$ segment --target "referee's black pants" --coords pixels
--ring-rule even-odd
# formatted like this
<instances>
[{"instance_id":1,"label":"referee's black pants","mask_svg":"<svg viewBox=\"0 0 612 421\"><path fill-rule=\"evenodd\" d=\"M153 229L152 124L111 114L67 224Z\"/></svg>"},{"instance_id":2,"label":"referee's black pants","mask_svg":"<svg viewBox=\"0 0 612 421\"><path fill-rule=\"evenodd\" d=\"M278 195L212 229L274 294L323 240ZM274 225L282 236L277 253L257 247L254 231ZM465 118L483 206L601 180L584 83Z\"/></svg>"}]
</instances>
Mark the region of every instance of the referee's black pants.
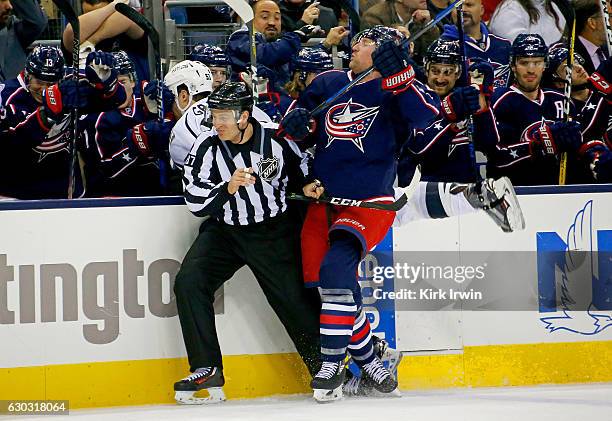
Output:
<instances>
[{"instance_id":1,"label":"referee's black pants","mask_svg":"<svg viewBox=\"0 0 612 421\"><path fill-rule=\"evenodd\" d=\"M310 372L314 377L320 366L319 356L320 350L319 323L320 299L316 289L304 287L301 268L299 233L299 225L285 214L264 222L246 226L232 226L210 219L203 223L198 236L189 250L176 277L174 288L183 336L187 351L191 371L201 367L222 367L222 356L216 331L213 304L215 291L245 264L252 270L269 303L281 321Z\"/></svg>"}]
</instances>

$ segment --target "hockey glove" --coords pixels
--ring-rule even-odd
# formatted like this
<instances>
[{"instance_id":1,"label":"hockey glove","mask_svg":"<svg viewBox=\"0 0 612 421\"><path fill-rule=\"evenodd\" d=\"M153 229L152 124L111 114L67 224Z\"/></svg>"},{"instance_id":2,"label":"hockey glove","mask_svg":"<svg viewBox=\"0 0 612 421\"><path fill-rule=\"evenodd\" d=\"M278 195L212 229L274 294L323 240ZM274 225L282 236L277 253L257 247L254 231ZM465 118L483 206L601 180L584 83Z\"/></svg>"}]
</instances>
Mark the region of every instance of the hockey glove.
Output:
<instances>
[{"instance_id":1,"label":"hockey glove","mask_svg":"<svg viewBox=\"0 0 612 421\"><path fill-rule=\"evenodd\" d=\"M106 97L112 95L117 88L118 81L117 78L118 74L115 68L115 62L112 54L99 51L96 51L88 54L86 61L85 74L87 79L95 88L103 91Z\"/></svg>"},{"instance_id":2,"label":"hockey glove","mask_svg":"<svg viewBox=\"0 0 612 421\"><path fill-rule=\"evenodd\" d=\"M310 25L306 25L292 32L296 33L300 38L300 42L305 43L311 38L316 38L325 37L325 32L320 26Z\"/></svg>"},{"instance_id":3,"label":"hockey glove","mask_svg":"<svg viewBox=\"0 0 612 421\"><path fill-rule=\"evenodd\" d=\"M394 41L388 40L384 42L373 52L372 57L374 68L378 70L383 77L382 82L382 89L391 91L395 94L404 91L409 88L415 78L415 72L407 49L397 45Z\"/></svg>"},{"instance_id":4,"label":"hockey glove","mask_svg":"<svg viewBox=\"0 0 612 421\"><path fill-rule=\"evenodd\" d=\"M482 60L478 60L470 65L469 72L470 80L469 85L477 85L479 90L485 97L488 103L493 92L494 74L494 70L490 63Z\"/></svg>"},{"instance_id":5,"label":"hockey glove","mask_svg":"<svg viewBox=\"0 0 612 421\"><path fill-rule=\"evenodd\" d=\"M591 169L596 180L601 183L612 183L612 153L608 150L597 157L590 166Z\"/></svg>"},{"instance_id":6,"label":"hockey glove","mask_svg":"<svg viewBox=\"0 0 612 421\"><path fill-rule=\"evenodd\" d=\"M316 122L311 117L309 111L303 108L295 108L286 114L281 121L277 132L277 136L286 138L295 141L302 141L311 133L316 129Z\"/></svg>"},{"instance_id":7,"label":"hockey glove","mask_svg":"<svg viewBox=\"0 0 612 421\"><path fill-rule=\"evenodd\" d=\"M132 141L129 149L136 149L140 155L148 158L153 157L158 157L162 156L164 152L168 150L170 132L174 126L174 122L168 121L161 123L157 121L147 121L147 122L139 124L128 130L126 137Z\"/></svg>"},{"instance_id":8,"label":"hockey glove","mask_svg":"<svg viewBox=\"0 0 612 421\"><path fill-rule=\"evenodd\" d=\"M546 124L539 126L532 132L529 146L531 155L551 156L555 156L560 153L565 152L576 152L580 148L582 141L582 136L579 123L574 121L569 122L555 122L551 124Z\"/></svg>"},{"instance_id":9,"label":"hockey glove","mask_svg":"<svg viewBox=\"0 0 612 421\"><path fill-rule=\"evenodd\" d=\"M45 117L51 125L57 123L72 109L80 109L85 108L88 104L86 91L80 87L77 82L71 79L66 79L57 84L47 87L43 92L43 104Z\"/></svg>"},{"instance_id":10,"label":"hockey glove","mask_svg":"<svg viewBox=\"0 0 612 421\"><path fill-rule=\"evenodd\" d=\"M141 88L143 94L145 110L152 115L157 115L157 105L158 87L159 81L154 80L150 82L143 82ZM164 112L168 113L172 111L172 106L175 100L174 94L163 84L162 93Z\"/></svg>"},{"instance_id":11,"label":"hockey glove","mask_svg":"<svg viewBox=\"0 0 612 421\"><path fill-rule=\"evenodd\" d=\"M442 105L441 110L444 117L449 121L457 123L462 121L478 111L480 107L479 99L480 91L471 85L466 87L460 87L455 89L442 100Z\"/></svg>"},{"instance_id":12,"label":"hockey glove","mask_svg":"<svg viewBox=\"0 0 612 421\"><path fill-rule=\"evenodd\" d=\"M599 91L606 96L608 100L612 100L612 85L611 87L612 79L612 59L608 58L600 64L596 71L592 73L589 79L594 88Z\"/></svg>"}]
</instances>

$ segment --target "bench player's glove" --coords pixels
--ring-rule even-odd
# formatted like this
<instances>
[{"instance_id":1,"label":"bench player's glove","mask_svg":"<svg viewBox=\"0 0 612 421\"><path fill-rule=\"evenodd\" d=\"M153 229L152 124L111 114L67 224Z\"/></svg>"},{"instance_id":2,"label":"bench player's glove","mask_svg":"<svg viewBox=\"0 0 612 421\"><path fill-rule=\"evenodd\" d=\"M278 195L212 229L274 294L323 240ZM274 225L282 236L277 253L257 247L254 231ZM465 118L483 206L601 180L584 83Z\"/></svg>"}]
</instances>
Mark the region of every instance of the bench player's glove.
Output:
<instances>
[{"instance_id":1,"label":"bench player's glove","mask_svg":"<svg viewBox=\"0 0 612 421\"><path fill-rule=\"evenodd\" d=\"M76 81L72 79L61 80L58 84L50 86L43 90L43 105L44 115L49 125L57 124L71 109L80 109L85 108L88 104L86 90Z\"/></svg>"},{"instance_id":2,"label":"bench player's glove","mask_svg":"<svg viewBox=\"0 0 612 421\"><path fill-rule=\"evenodd\" d=\"M612 154L610 151L606 151L594 160L590 167L596 180L601 183L612 183Z\"/></svg>"},{"instance_id":3,"label":"bench player's glove","mask_svg":"<svg viewBox=\"0 0 612 421\"><path fill-rule=\"evenodd\" d=\"M441 110L443 115L448 121L455 122L460 122L477 112L480 108L479 98L480 92L478 89L472 86L465 87L460 87L455 89L442 100L442 105Z\"/></svg>"},{"instance_id":4,"label":"bench player's glove","mask_svg":"<svg viewBox=\"0 0 612 421\"><path fill-rule=\"evenodd\" d=\"M163 123L156 121L149 121L137 125L128 131L126 136L131 142L130 148L137 150L140 155L149 158L162 156L163 152L168 151L170 133L174 125L174 122L166 121Z\"/></svg>"},{"instance_id":5,"label":"bench player's glove","mask_svg":"<svg viewBox=\"0 0 612 421\"><path fill-rule=\"evenodd\" d=\"M602 61L598 68L591 75L589 79L594 88L606 96L607 101L612 101L612 59L609 58L603 61Z\"/></svg>"},{"instance_id":6,"label":"bench player's glove","mask_svg":"<svg viewBox=\"0 0 612 421\"><path fill-rule=\"evenodd\" d=\"M582 136L579 123L574 121L566 122L561 121L548 124L544 124L536 128L531 134L531 139L529 145L531 155L550 156L555 156L560 153L565 152L576 152L580 148L582 141Z\"/></svg>"},{"instance_id":7,"label":"bench player's glove","mask_svg":"<svg viewBox=\"0 0 612 421\"><path fill-rule=\"evenodd\" d=\"M480 91L484 96L488 104L493 91L494 75L494 70L490 63L479 59L471 64L468 70L468 73L470 77L469 85L477 85Z\"/></svg>"},{"instance_id":8,"label":"bench player's glove","mask_svg":"<svg viewBox=\"0 0 612 421\"><path fill-rule=\"evenodd\" d=\"M158 87L159 81L155 80L148 82L143 82L141 86L141 92L143 92L144 106L147 112L153 115L157 115L157 105ZM172 105L175 100L175 96L164 83L162 90L163 105L165 114L172 112Z\"/></svg>"},{"instance_id":9,"label":"bench player's glove","mask_svg":"<svg viewBox=\"0 0 612 421\"><path fill-rule=\"evenodd\" d=\"M118 87L118 73L115 67L115 61L112 54L100 51L96 51L88 54L86 61L85 74L87 79L95 88L103 91L105 96L111 96Z\"/></svg>"},{"instance_id":10,"label":"bench player's glove","mask_svg":"<svg viewBox=\"0 0 612 421\"><path fill-rule=\"evenodd\" d=\"M277 132L277 136L286 138L295 141L302 141L311 133L316 129L316 122L311 116L308 110L301 108L295 108L286 114L281 121Z\"/></svg>"},{"instance_id":11,"label":"bench player's glove","mask_svg":"<svg viewBox=\"0 0 612 421\"><path fill-rule=\"evenodd\" d=\"M414 62L410 59L408 49L400 46L391 40L387 40L377 47L372 56L374 68L380 72L383 77L382 82L382 89L394 92L394 94L402 92L409 88L415 78L415 72L412 63Z\"/></svg>"}]
</instances>

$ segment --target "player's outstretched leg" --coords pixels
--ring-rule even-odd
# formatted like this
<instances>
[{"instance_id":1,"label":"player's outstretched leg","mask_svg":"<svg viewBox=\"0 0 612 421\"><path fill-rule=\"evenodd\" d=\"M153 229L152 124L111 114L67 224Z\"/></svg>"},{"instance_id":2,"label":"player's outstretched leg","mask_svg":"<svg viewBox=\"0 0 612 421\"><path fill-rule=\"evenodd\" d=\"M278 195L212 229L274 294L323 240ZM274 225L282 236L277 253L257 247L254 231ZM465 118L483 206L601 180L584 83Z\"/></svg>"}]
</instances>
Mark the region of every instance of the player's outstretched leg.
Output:
<instances>
[{"instance_id":1,"label":"player's outstretched leg","mask_svg":"<svg viewBox=\"0 0 612 421\"><path fill-rule=\"evenodd\" d=\"M479 183L463 184L455 183L451 183L450 190L450 194L458 194L462 192L469 203L476 209L483 209L499 227L505 232L512 232L525 229L525 222L523 214L510 179L506 177L502 177L496 180L490 178L486 179Z\"/></svg>"},{"instance_id":2,"label":"player's outstretched leg","mask_svg":"<svg viewBox=\"0 0 612 421\"><path fill-rule=\"evenodd\" d=\"M175 396L175 400L180 404L195 404L218 403L226 400L222 387L225 382L222 369L217 367L207 367L203 368L198 368L195 372L174 384ZM203 398L193 397L194 393L205 388L209 393L209 397Z\"/></svg>"},{"instance_id":3,"label":"player's outstretched leg","mask_svg":"<svg viewBox=\"0 0 612 421\"><path fill-rule=\"evenodd\" d=\"M313 389L313 397L318 402L329 402L342 398L342 384L343 386L346 370L346 366L344 361L336 362L326 362L324 361L320 370L313 378L311 382L311 386Z\"/></svg>"}]
</instances>

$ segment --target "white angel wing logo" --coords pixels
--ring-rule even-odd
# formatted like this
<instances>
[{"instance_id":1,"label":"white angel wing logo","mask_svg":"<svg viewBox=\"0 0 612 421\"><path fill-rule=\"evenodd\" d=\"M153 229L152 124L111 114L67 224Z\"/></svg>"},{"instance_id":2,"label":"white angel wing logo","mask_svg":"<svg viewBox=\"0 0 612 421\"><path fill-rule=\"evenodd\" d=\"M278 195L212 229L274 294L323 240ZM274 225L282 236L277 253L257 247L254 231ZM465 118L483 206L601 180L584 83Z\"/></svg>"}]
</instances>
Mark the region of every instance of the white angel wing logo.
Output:
<instances>
[{"instance_id":1,"label":"white angel wing logo","mask_svg":"<svg viewBox=\"0 0 612 421\"><path fill-rule=\"evenodd\" d=\"M612 318L604 314L596 314L593 304L592 289L593 281L597 279L594 264L595 260L593 246L592 210L593 202L589 200L576 215L573 224L569 227L566 239L566 249L564 263L560 269L560 298L562 315L540 318L550 332L561 330L587 335L594 335L612 325Z\"/></svg>"}]
</instances>

